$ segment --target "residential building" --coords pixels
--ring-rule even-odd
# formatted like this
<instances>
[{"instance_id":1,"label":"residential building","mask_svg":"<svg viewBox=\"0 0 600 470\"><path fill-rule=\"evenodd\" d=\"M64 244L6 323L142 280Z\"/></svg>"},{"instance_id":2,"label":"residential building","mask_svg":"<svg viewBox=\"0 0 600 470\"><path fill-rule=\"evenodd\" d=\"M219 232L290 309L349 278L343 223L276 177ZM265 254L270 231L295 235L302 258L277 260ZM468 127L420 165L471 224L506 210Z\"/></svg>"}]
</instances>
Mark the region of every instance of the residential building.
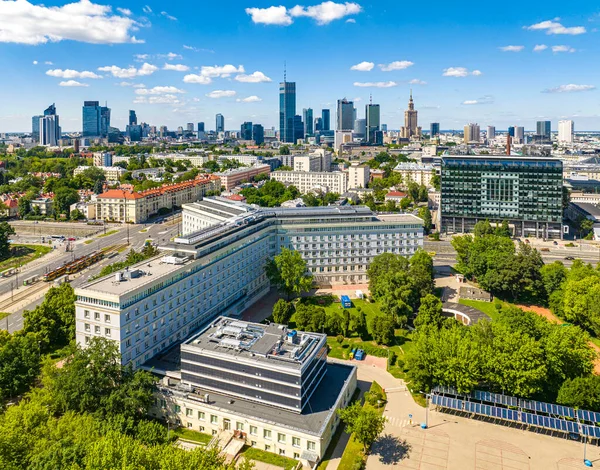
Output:
<instances>
[{"instance_id":1,"label":"residential building","mask_svg":"<svg viewBox=\"0 0 600 470\"><path fill-rule=\"evenodd\" d=\"M321 130L325 131L329 131L331 130L330 117L330 109L322 109L322 128Z\"/></svg>"},{"instance_id":2,"label":"residential building","mask_svg":"<svg viewBox=\"0 0 600 470\"><path fill-rule=\"evenodd\" d=\"M380 118L380 107L378 104L374 104L370 103L365 106L366 127L365 140L370 144L377 144L377 134L380 130L381 119Z\"/></svg>"},{"instance_id":3,"label":"residential building","mask_svg":"<svg viewBox=\"0 0 600 470\"><path fill-rule=\"evenodd\" d=\"M384 198L385 202L392 201L398 204L404 199L407 197L407 193L399 191L389 191L385 196Z\"/></svg>"},{"instance_id":4,"label":"residential building","mask_svg":"<svg viewBox=\"0 0 600 470\"><path fill-rule=\"evenodd\" d=\"M310 137L314 136L314 129L313 108L304 108L303 111L304 137Z\"/></svg>"},{"instance_id":5,"label":"residential building","mask_svg":"<svg viewBox=\"0 0 600 470\"><path fill-rule=\"evenodd\" d=\"M433 138L440 135L440 124L436 122L430 124L430 137Z\"/></svg>"},{"instance_id":6,"label":"residential building","mask_svg":"<svg viewBox=\"0 0 600 470\"><path fill-rule=\"evenodd\" d=\"M279 181L287 185L293 185L303 194L315 191L325 193L331 192L333 193L342 194L346 192L348 188L348 177L347 173L341 172L316 172L294 171L276 171L270 174L270 178L274 180Z\"/></svg>"},{"instance_id":7,"label":"residential building","mask_svg":"<svg viewBox=\"0 0 600 470\"><path fill-rule=\"evenodd\" d=\"M480 143L480 126L475 123L471 123L464 126L464 144L475 143Z\"/></svg>"},{"instance_id":8,"label":"residential building","mask_svg":"<svg viewBox=\"0 0 600 470\"><path fill-rule=\"evenodd\" d=\"M423 164L411 162L401 162L395 167L393 171L400 174L402 177L403 184L406 188L410 180L420 185L423 185L427 187L431 187L431 182L434 172L434 166L427 164Z\"/></svg>"},{"instance_id":9,"label":"residential building","mask_svg":"<svg viewBox=\"0 0 600 470\"><path fill-rule=\"evenodd\" d=\"M279 117L280 141L287 143L296 143L295 137L296 135L295 127L296 105L296 82L287 82L284 77L284 82L280 82L280 87L279 96L280 100L279 113Z\"/></svg>"},{"instance_id":10,"label":"residential building","mask_svg":"<svg viewBox=\"0 0 600 470\"><path fill-rule=\"evenodd\" d=\"M91 220L96 219L96 212L97 204L94 200L93 202L79 202L75 203L70 206L70 212L77 210L83 214L86 219Z\"/></svg>"},{"instance_id":11,"label":"residential building","mask_svg":"<svg viewBox=\"0 0 600 470\"><path fill-rule=\"evenodd\" d=\"M258 124L254 124L252 127L252 141L253 139L256 145L260 145L264 143L265 139L264 138L264 128L262 125Z\"/></svg>"},{"instance_id":12,"label":"residential building","mask_svg":"<svg viewBox=\"0 0 600 470\"><path fill-rule=\"evenodd\" d=\"M253 126L252 122L245 122L241 125L240 138L242 140L244 140L248 141L252 140L252 130Z\"/></svg>"},{"instance_id":13,"label":"residential building","mask_svg":"<svg viewBox=\"0 0 600 470\"><path fill-rule=\"evenodd\" d=\"M331 159L332 155L324 149L316 149L313 153L306 155L297 155L294 157L293 164L294 171L318 171L326 172L331 170Z\"/></svg>"},{"instance_id":14,"label":"residential building","mask_svg":"<svg viewBox=\"0 0 600 470\"><path fill-rule=\"evenodd\" d=\"M334 140L334 147L335 151L339 153L341 152L341 148L344 144L348 144L353 142L353 135L352 131L344 131L336 130Z\"/></svg>"},{"instance_id":15,"label":"residential building","mask_svg":"<svg viewBox=\"0 0 600 470\"><path fill-rule=\"evenodd\" d=\"M337 124L336 131L352 131L354 128L354 105L352 101L349 101L345 98L337 101Z\"/></svg>"},{"instance_id":16,"label":"residential building","mask_svg":"<svg viewBox=\"0 0 600 470\"><path fill-rule=\"evenodd\" d=\"M558 122L558 141L564 143L572 143L574 140L574 121L570 120L562 120Z\"/></svg>"},{"instance_id":17,"label":"residential building","mask_svg":"<svg viewBox=\"0 0 600 470\"><path fill-rule=\"evenodd\" d=\"M405 122L403 126L400 131L400 137L403 139L410 139L414 137L419 138L421 137L421 127L418 126L418 112L415 108L412 94L412 90L411 90L408 104L408 108L405 112Z\"/></svg>"},{"instance_id":18,"label":"residential building","mask_svg":"<svg viewBox=\"0 0 600 470\"><path fill-rule=\"evenodd\" d=\"M228 191L234 188L243 182L249 182L256 176L262 174L270 175L270 166L266 164L258 164L248 168L243 168L231 169L224 172L215 173L215 175L219 177L221 181L221 185Z\"/></svg>"},{"instance_id":19,"label":"residential building","mask_svg":"<svg viewBox=\"0 0 600 470\"><path fill-rule=\"evenodd\" d=\"M442 158L441 177L441 205L442 229L448 232L470 232L478 220L488 220L494 223L500 223L506 220L515 236L530 236L548 238L562 238L562 182L563 176L562 163L559 159L527 157L493 156L446 156Z\"/></svg>"},{"instance_id":20,"label":"residential building","mask_svg":"<svg viewBox=\"0 0 600 470\"><path fill-rule=\"evenodd\" d=\"M487 132L486 136L488 140L494 140L496 137L496 130L495 126L488 126L487 128Z\"/></svg>"},{"instance_id":21,"label":"residential building","mask_svg":"<svg viewBox=\"0 0 600 470\"><path fill-rule=\"evenodd\" d=\"M41 197L31 201L30 204L31 209L33 210L37 207L40 215L52 215L54 212L54 202L52 198L45 197Z\"/></svg>"},{"instance_id":22,"label":"residential building","mask_svg":"<svg viewBox=\"0 0 600 470\"><path fill-rule=\"evenodd\" d=\"M368 165L361 165L354 162L348 169L348 189L366 188L370 180L370 169Z\"/></svg>"},{"instance_id":23,"label":"residential building","mask_svg":"<svg viewBox=\"0 0 600 470\"><path fill-rule=\"evenodd\" d=\"M108 167L113 165L113 154L109 152L94 152L93 155L93 165L95 166L99 166Z\"/></svg>"},{"instance_id":24,"label":"residential building","mask_svg":"<svg viewBox=\"0 0 600 470\"><path fill-rule=\"evenodd\" d=\"M128 171L123 168L119 166L97 166L96 168L102 170L106 177L106 180L110 183L115 183L120 181L121 176L122 176ZM86 166L80 166L75 168L72 175L76 176L83 173L83 172L92 167Z\"/></svg>"},{"instance_id":25,"label":"residential building","mask_svg":"<svg viewBox=\"0 0 600 470\"><path fill-rule=\"evenodd\" d=\"M216 133L219 134L220 132L224 132L225 128L225 120L223 115L219 113L220 114L216 114L215 120L216 124L215 129L216 129Z\"/></svg>"},{"instance_id":26,"label":"residential building","mask_svg":"<svg viewBox=\"0 0 600 470\"><path fill-rule=\"evenodd\" d=\"M193 202L201 198L209 191L220 190L221 181L217 175L200 175L196 179L179 183L163 185L162 187L138 192L116 189L111 189L97 196L97 218L112 221L137 223L142 223L161 209L171 209L175 206L181 207L183 204Z\"/></svg>"}]
</instances>

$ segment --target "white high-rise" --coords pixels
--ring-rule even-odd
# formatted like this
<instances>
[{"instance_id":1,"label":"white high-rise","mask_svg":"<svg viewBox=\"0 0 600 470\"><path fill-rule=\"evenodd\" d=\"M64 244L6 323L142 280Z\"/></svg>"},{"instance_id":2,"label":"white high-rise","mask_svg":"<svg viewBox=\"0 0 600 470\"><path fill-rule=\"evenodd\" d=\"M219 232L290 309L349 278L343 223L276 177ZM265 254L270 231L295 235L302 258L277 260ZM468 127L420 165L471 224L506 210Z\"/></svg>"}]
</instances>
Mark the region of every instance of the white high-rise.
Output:
<instances>
[{"instance_id":1,"label":"white high-rise","mask_svg":"<svg viewBox=\"0 0 600 470\"><path fill-rule=\"evenodd\" d=\"M524 127L515 127L514 143L519 144L523 144L524 142Z\"/></svg>"},{"instance_id":2,"label":"white high-rise","mask_svg":"<svg viewBox=\"0 0 600 470\"><path fill-rule=\"evenodd\" d=\"M574 139L574 121L570 120L562 120L558 122L558 138L559 142L572 143Z\"/></svg>"},{"instance_id":3,"label":"white high-rise","mask_svg":"<svg viewBox=\"0 0 600 470\"><path fill-rule=\"evenodd\" d=\"M494 140L496 136L496 130L495 126L488 126L487 129L487 139L490 140Z\"/></svg>"},{"instance_id":4,"label":"white high-rise","mask_svg":"<svg viewBox=\"0 0 600 470\"><path fill-rule=\"evenodd\" d=\"M47 115L39 117L39 141L40 145L45 146L56 146L58 143L58 139L60 139L60 132L57 120L58 116L54 115Z\"/></svg>"}]
</instances>

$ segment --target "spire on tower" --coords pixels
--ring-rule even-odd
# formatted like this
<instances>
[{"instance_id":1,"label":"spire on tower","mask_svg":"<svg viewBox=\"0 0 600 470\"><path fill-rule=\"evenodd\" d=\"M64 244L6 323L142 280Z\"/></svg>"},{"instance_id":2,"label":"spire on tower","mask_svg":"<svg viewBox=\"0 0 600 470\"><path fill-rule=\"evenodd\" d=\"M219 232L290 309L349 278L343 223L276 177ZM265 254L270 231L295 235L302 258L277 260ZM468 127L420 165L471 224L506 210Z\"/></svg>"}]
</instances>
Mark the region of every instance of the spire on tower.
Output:
<instances>
[{"instance_id":1,"label":"spire on tower","mask_svg":"<svg viewBox=\"0 0 600 470\"><path fill-rule=\"evenodd\" d=\"M286 65L286 61L284 61L284 83L286 83L287 79L286 81L287 72Z\"/></svg>"},{"instance_id":2,"label":"spire on tower","mask_svg":"<svg viewBox=\"0 0 600 470\"><path fill-rule=\"evenodd\" d=\"M370 94L370 103L372 106L372 94Z\"/></svg>"}]
</instances>

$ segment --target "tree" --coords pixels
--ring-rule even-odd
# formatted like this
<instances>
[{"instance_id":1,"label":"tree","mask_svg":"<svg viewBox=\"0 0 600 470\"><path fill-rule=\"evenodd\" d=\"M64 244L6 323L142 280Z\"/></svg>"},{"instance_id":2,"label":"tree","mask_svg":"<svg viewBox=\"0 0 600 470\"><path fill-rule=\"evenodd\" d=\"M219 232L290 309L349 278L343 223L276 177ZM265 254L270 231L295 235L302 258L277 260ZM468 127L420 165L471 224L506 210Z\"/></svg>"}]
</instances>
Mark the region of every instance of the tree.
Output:
<instances>
[{"instance_id":1,"label":"tree","mask_svg":"<svg viewBox=\"0 0 600 470\"><path fill-rule=\"evenodd\" d=\"M386 418L382 416L372 407L363 407L357 402L350 406L337 411L340 418L345 425L345 432L349 434L353 434L355 439L363 445L364 452L367 453L370 447L384 429Z\"/></svg>"},{"instance_id":2,"label":"tree","mask_svg":"<svg viewBox=\"0 0 600 470\"><path fill-rule=\"evenodd\" d=\"M483 237L486 235L493 235L495 231L488 220L484 220L486 221L480 221L475 224L473 232L475 237Z\"/></svg>"},{"instance_id":3,"label":"tree","mask_svg":"<svg viewBox=\"0 0 600 470\"><path fill-rule=\"evenodd\" d=\"M25 196L23 196L18 199L18 213L19 217L23 218L25 216L31 211L31 199Z\"/></svg>"},{"instance_id":4,"label":"tree","mask_svg":"<svg viewBox=\"0 0 600 470\"><path fill-rule=\"evenodd\" d=\"M280 155L290 155L290 150L289 146L285 145L284 145L280 147L279 152Z\"/></svg>"},{"instance_id":5,"label":"tree","mask_svg":"<svg viewBox=\"0 0 600 470\"><path fill-rule=\"evenodd\" d=\"M408 271L409 263L405 257L389 253L384 253L374 257L367 271L369 279L369 287L372 292L377 289L377 285L380 279L386 274L390 272Z\"/></svg>"},{"instance_id":6,"label":"tree","mask_svg":"<svg viewBox=\"0 0 600 470\"><path fill-rule=\"evenodd\" d=\"M79 201L79 196L76 190L71 188L65 187L61 187L56 191L54 196L55 212L58 214L65 214L69 215L70 207L73 204Z\"/></svg>"},{"instance_id":7,"label":"tree","mask_svg":"<svg viewBox=\"0 0 600 470\"><path fill-rule=\"evenodd\" d=\"M0 222L0 258L2 259L6 258L10 256L11 250L9 240L10 240L10 236L15 234L13 227L9 223L5 222Z\"/></svg>"},{"instance_id":8,"label":"tree","mask_svg":"<svg viewBox=\"0 0 600 470\"><path fill-rule=\"evenodd\" d=\"M583 376L567 380L563 383L558 393L557 402L564 405L581 409L600 412L600 376L594 375Z\"/></svg>"},{"instance_id":9,"label":"tree","mask_svg":"<svg viewBox=\"0 0 600 470\"><path fill-rule=\"evenodd\" d=\"M95 181L93 189L93 192L98 195L98 194L102 194L104 185L104 182L101 180L99 179Z\"/></svg>"},{"instance_id":10,"label":"tree","mask_svg":"<svg viewBox=\"0 0 600 470\"><path fill-rule=\"evenodd\" d=\"M374 340L379 344L388 346L392 344L394 340L394 321L390 316L384 315L379 314L372 317L370 326L371 334Z\"/></svg>"},{"instance_id":11,"label":"tree","mask_svg":"<svg viewBox=\"0 0 600 470\"><path fill-rule=\"evenodd\" d=\"M427 234L431 231L432 225L432 217L431 212L428 207L421 207L419 210L419 216L424 222L424 229L426 234Z\"/></svg>"},{"instance_id":12,"label":"tree","mask_svg":"<svg viewBox=\"0 0 600 470\"><path fill-rule=\"evenodd\" d=\"M417 316L414 321L415 328L418 328L424 325L432 325L438 328L441 327L444 320L442 313L442 302L434 294L428 294L423 298L421 300Z\"/></svg>"},{"instance_id":13,"label":"tree","mask_svg":"<svg viewBox=\"0 0 600 470\"><path fill-rule=\"evenodd\" d=\"M272 284L276 285L280 290L284 291L288 299L294 295L298 295L309 290L312 286L312 275L307 273L306 262L298 251L282 248L281 253L267 262L266 268L266 273Z\"/></svg>"},{"instance_id":14,"label":"tree","mask_svg":"<svg viewBox=\"0 0 600 470\"><path fill-rule=\"evenodd\" d=\"M282 299L280 299L274 304L272 315L275 322L280 324L287 325L291 319L294 309L293 304Z\"/></svg>"},{"instance_id":15,"label":"tree","mask_svg":"<svg viewBox=\"0 0 600 470\"><path fill-rule=\"evenodd\" d=\"M77 209L73 209L75 210L71 211L70 216L71 220L80 220L85 218L85 216L82 212Z\"/></svg>"},{"instance_id":16,"label":"tree","mask_svg":"<svg viewBox=\"0 0 600 470\"><path fill-rule=\"evenodd\" d=\"M40 362L39 347L35 336L31 334L26 334L19 332L11 335L4 330L0 330L0 403L8 398L16 396L24 392L30 387L40 370Z\"/></svg>"},{"instance_id":17,"label":"tree","mask_svg":"<svg viewBox=\"0 0 600 470\"><path fill-rule=\"evenodd\" d=\"M501 225L496 227L495 232L494 230L495 235L502 237L506 237L510 238L511 236L510 228L509 227L508 222L507 220L503 220Z\"/></svg>"},{"instance_id":18,"label":"tree","mask_svg":"<svg viewBox=\"0 0 600 470\"><path fill-rule=\"evenodd\" d=\"M344 327L344 316L340 311L335 311L327 315L326 324L326 328L329 335L334 336L339 334L343 334L345 332Z\"/></svg>"},{"instance_id":19,"label":"tree","mask_svg":"<svg viewBox=\"0 0 600 470\"><path fill-rule=\"evenodd\" d=\"M350 330L352 331L360 337L365 338L367 334L366 322L364 313L361 311L352 311L350 321Z\"/></svg>"},{"instance_id":20,"label":"tree","mask_svg":"<svg viewBox=\"0 0 600 470\"><path fill-rule=\"evenodd\" d=\"M540 272L545 291L548 297L554 292L560 289L567 276L567 270L561 261L556 261L552 263L545 265L540 268Z\"/></svg>"}]
</instances>

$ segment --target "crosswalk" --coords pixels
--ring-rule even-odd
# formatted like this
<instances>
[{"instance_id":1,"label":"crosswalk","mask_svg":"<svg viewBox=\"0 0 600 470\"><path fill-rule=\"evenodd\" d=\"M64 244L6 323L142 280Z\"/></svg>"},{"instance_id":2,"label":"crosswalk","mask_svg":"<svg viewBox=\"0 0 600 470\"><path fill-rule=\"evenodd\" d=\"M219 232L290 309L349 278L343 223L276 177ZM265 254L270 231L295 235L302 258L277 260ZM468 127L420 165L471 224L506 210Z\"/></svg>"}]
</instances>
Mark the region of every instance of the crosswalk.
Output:
<instances>
[{"instance_id":1,"label":"crosswalk","mask_svg":"<svg viewBox=\"0 0 600 470\"><path fill-rule=\"evenodd\" d=\"M384 414L384 416L387 420L387 424L390 425L401 428L404 427L411 425L411 421L409 418L403 419L395 416L391 416ZM415 424L415 420L413 418L412 423L413 424Z\"/></svg>"}]
</instances>

